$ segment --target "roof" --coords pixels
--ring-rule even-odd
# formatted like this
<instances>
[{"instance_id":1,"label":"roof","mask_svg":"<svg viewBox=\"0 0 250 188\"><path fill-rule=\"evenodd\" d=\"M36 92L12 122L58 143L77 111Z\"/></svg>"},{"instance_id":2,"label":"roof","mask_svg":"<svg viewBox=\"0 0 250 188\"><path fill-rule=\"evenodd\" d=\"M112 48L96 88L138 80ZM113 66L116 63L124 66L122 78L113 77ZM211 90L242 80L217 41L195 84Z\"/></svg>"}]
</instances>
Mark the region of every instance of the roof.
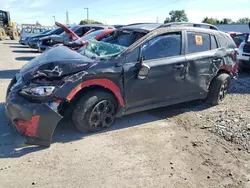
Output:
<instances>
[{"instance_id":1,"label":"roof","mask_svg":"<svg viewBox=\"0 0 250 188\"><path fill-rule=\"evenodd\" d=\"M109 25L95 24L86 24L82 25L78 25L80 26L93 27L98 27L109 28L107 27L112 28L114 27L110 25Z\"/></svg>"},{"instance_id":2,"label":"roof","mask_svg":"<svg viewBox=\"0 0 250 188\"><path fill-rule=\"evenodd\" d=\"M227 32L233 32L231 31L235 32L248 33L250 32L249 26L248 28L248 24L217 24L219 25L215 25L221 30Z\"/></svg>"},{"instance_id":3,"label":"roof","mask_svg":"<svg viewBox=\"0 0 250 188\"><path fill-rule=\"evenodd\" d=\"M134 24L128 25L120 28L118 29L127 30L125 29L134 30L140 30L149 32L157 28L163 24L155 23L140 23L138 24Z\"/></svg>"}]
</instances>

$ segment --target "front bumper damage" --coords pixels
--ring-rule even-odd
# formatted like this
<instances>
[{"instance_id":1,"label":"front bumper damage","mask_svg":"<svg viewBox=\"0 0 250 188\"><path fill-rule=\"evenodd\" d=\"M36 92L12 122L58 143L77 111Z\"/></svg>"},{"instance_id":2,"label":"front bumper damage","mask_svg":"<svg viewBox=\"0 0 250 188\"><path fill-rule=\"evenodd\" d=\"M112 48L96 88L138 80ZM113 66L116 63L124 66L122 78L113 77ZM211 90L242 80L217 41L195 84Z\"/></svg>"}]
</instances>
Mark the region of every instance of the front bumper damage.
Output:
<instances>
[{"instance_id":1,"label":"front bumper damage","mask_svg":"<svg viewBox=\"0 0 250 188\"><path fill-rule=\"evenodd\" d=\"M51 108L48 104L44 103L34 103L29 101L23 97L13 90L8 92L7 94L5 106L5 112L7 117L9 121L18 132L26 138L26 144L45 146L49 147L51 143L53 134L56 127L59 122L63 117L57 112ZM14 85L13 87L15 87L15 83Z\"/></svg>"}]
</instances>

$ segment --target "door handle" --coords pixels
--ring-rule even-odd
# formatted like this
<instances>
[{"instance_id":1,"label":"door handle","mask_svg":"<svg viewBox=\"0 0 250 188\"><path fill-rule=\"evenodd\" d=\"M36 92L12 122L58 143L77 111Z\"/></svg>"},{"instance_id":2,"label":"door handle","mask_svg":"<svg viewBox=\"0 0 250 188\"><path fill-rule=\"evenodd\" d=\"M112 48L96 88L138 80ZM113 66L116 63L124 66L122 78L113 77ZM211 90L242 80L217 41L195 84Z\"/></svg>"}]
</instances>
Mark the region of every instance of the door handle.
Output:
<instances>
[{"instance_id":1,"label":"door handle","mask_svg":"<svg viewBox=\"0 0 250 188\"><path fill-rule=\"evenodd\" d=\"M180 69L184 68L184 65L182 64L177 64L179 65L175 65L174 68L176 69Z\"/></svg>"}]
</instances>

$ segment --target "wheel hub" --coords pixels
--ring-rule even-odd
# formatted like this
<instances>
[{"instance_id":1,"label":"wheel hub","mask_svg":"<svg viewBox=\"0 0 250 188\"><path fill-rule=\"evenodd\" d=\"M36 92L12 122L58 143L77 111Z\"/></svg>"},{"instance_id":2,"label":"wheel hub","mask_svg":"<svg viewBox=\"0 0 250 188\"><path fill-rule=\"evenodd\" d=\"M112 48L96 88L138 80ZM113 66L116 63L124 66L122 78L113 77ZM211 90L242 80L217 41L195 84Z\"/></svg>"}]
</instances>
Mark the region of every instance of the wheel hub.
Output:
<instances>
[{"instance_id":1,"label":"wheel hub","mask_svg":"<svg viewBox=\"0 0 250 188\"><path fill-rule=\"evenodd\" d=\"M104 127L102 128L110 127L114 121L115 117L115 106L113 102L106 100L102 100L104 101L101 101L95 105L90 115L89 124L90 122L91 127Z\"/></svg>"}]
</instances>

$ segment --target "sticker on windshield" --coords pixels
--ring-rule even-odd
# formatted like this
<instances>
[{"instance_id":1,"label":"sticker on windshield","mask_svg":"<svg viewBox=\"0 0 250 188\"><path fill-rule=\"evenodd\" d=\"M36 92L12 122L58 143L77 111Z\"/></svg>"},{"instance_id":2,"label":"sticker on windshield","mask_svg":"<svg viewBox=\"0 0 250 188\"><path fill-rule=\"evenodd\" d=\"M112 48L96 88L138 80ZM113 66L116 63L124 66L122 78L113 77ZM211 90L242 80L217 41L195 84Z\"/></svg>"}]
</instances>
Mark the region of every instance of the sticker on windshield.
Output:
<instances>
[{"instance_id":1,"label":"sticker on windshield","mask_svg":"<svg viewBox=\"0 0 250 188\"><path fill-rule=\"evenodd\" d=\"M203 43L202 36L198 35L195 35L196 46L197 45L203 45Z\"/></svg>"}]
</instances>

